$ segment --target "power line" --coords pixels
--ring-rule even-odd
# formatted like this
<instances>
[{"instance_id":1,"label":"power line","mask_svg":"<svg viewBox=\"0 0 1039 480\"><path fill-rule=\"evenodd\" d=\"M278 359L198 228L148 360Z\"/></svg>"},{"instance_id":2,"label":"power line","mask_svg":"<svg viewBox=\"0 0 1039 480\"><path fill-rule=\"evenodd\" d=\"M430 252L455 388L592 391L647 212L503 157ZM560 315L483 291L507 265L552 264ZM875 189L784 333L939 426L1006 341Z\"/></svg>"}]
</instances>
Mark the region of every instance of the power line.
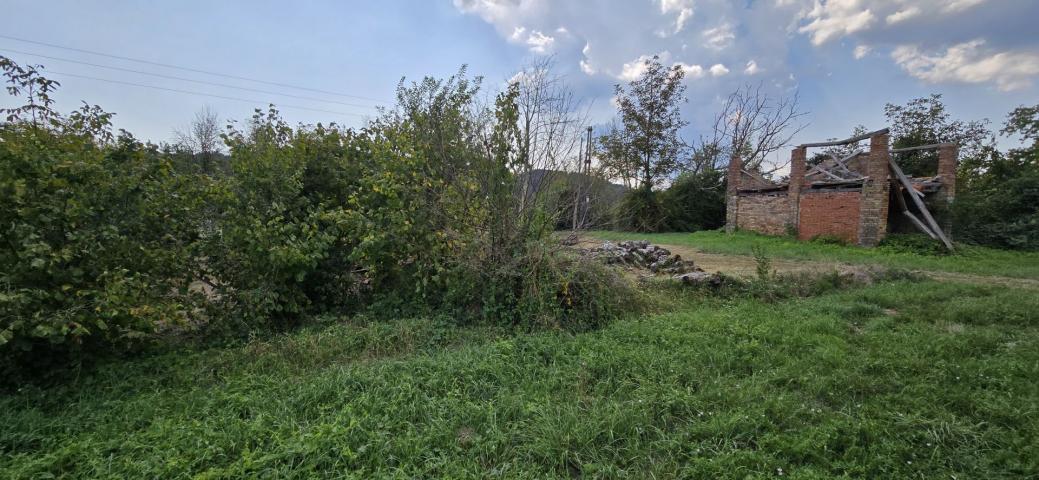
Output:
<instances>
[{"instance_id":1,"label":"power line","mask_svg":"<svg viewBox=\"0 0 1039 480\"><path fill-rule=\"evenodd\" d=\"M168 68L177 69L210 75L276 86L346 97L361 99L381 103L386 103L381 100L368 97L347 94L280 83L267 81L246 77L168 64L88 50L42 42L4 35L0 34L0 38L55 48L135 62L153 65Z\"/></svg>"},{"instance_id":2,"label":"power line","mask_svg":"<svg viewBox=\"0 0 1039 480\"><path fill-rule=\"evenodd\" d=\"M313 97L303 96L278 92L207 81L154 73L150 72L105 65L27 52L4 48L0 48L0 51L4 51L78 64L139 74L169 79L196 83L221 87L289 97L326 103L332 103L347 106L362 108L373 108L372 106L329 100Z\"/></svg>"},{"instance_id":3,"label":"power line","mask_svg":"<svg viewBox=\"0 0 1039 480\"><path fill-rule=\"evenodd\" d=\"M185 94L204 96L255 104L270 103L265 101L246 99L192 91L169 88L123 81L100 78L77 74L59 72L51 70L49 73L118 84L134 86ZM294 105L282 104L278 104L279 107L303 110L307 110L345 116L350 115L354 116L365 117L365 115L352 112L341 112Z\"/></svg>"}]
</instances>

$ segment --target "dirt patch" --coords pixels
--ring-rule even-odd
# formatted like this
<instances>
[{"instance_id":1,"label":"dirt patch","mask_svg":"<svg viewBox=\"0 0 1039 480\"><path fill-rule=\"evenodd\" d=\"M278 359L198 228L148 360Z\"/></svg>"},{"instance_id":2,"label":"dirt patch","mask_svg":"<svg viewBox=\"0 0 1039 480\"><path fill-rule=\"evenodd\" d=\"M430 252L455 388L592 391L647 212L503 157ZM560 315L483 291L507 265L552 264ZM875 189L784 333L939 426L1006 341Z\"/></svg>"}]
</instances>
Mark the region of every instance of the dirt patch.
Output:
<instances>
[{"instance_id":1,"label":"dirt patch","mask_svg":"<svg viewBox=\"0 0 1039 480\"><path fill-rule=\"evenodd\" d=\"M708 272L719 272L738 277L752 277L756 275L756 262L752 256L709 253L687 246L664 244L656 244L684 258L694 261L697 266ZM935 280L940 281L1020 288L1039 289L1039 280L941 271L921 270L914 270L914 272ZM792 260L772 258L772 267L779 273L798 273L802 272L821 273L854 269L856 265L847 263L810 260ZM603 241L589 238L582 238L578 245L585 248L601 245Z\"/></svg>"}]
</instances>

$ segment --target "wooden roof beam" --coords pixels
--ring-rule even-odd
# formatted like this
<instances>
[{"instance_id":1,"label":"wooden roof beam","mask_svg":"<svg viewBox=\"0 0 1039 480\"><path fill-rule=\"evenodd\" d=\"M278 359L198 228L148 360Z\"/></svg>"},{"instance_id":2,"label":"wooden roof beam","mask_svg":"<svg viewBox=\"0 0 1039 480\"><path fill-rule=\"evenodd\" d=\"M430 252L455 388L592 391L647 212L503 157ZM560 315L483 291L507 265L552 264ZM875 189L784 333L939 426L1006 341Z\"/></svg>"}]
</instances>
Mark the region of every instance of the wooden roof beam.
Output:
<instances>
[{"instance_id":1,"label":"wooden roof beam","mask_svg":"<svg viewBox=\"0 0 1039 480\"><path fill-rule=\"evenodd\" d=\"M885 128L877 131L870 132L843 140L824 142L801 144L799 148L827 147L844 145L854 143L868 139L876 135L880 135L889 133L889 128Z\"/></svg>"}]
</instances>

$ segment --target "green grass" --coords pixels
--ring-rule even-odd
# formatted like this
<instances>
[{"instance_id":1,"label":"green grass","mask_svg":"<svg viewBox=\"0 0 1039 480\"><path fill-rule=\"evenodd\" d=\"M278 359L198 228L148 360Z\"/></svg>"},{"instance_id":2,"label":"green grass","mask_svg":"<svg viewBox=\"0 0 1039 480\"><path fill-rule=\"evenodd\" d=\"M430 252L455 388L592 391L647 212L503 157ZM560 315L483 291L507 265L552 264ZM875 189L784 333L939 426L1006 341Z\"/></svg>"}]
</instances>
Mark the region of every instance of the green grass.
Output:
<instances>
[{"instance_id":1,"label":"green grass","mask_svg":"<svg viewBox=\"0 0 1039 480\"><path fill-rule=\"evenodd\" d=\"M1021 478L1039 473L1039 298L1032 291L925 282L887 284L776 304L743 299L685 301L676 311L616 322L599 331L575 335L558 332L510 334L491 328L461 328L422 319L357 325L342 323L211 350L170 353L111 363L60 387L26 389L0 398L0 478L314 478L489 478L605 477L650 478L761 478L782 475L793 478Z\"/></svg>"},{"instance_id":2,"label":"green grass","mask_svg":"<svg viewBox=\"0 0 1039 480\"><path fill-rule=\"evenodd\" d=\"M1039 279L1039 253L1001 250L975 246L959 246L957 253L948 255L925 255L893 251L884 247L870 248L813 242L803 242L787 237L775 237L746 232L729 234L719 231L704 231L693 233L665 233L649 234L601 231L590 233L595 237L606 240L645 239L655 243L692 247L710 253L741 255L752 255L755 248L760 248L765 254L776 258L841 262L859 264L872 264L913 269L1033 279Z\"/></svg>"}]
</instances>

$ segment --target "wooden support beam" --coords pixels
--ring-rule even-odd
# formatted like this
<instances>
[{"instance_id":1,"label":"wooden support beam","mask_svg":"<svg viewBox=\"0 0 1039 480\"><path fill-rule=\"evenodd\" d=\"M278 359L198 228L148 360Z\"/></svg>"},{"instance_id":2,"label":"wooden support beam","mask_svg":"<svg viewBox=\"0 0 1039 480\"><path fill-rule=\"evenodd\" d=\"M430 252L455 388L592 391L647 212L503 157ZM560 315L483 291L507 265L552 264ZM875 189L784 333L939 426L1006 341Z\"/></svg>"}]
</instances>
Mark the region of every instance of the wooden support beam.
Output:
<instances>
[{"instance_id":1,"label":"wooden support beam","mask_svg":"<svg viewBox=\"0 0 1039 480\"><path fill-rule=\"evenodd\" d=\"M920 230L929 236L932 240L940 240L921 220L908 210L901 212Z\"/></svg>"},{"instance_id":2,"label":"wooden support beam","mask_svg":"<svg viewBox=\"0 0 1039 480\"><path fill-rule=\"evenodd\" d=\"M895 190L895 196L901 210L901 213L905 216L920 230L934 240L939 240L938 238L922 221L909 211L908 206L903 195L901 186L892 179L892 186Z\"/></svg>"},{"instance_id":3,"label":"wooden support beam","mask_svg":"<svg viewBox=\"0 0 1039 480\"><path fill-rule=\"evenodd\" d=\"M901 153L913 151L938 149L942 147L948 145L952 145L945 143L940 143L936 144L931 144L918 146L908 147L894 149L888 150L892 153Z\"/></svg>"},{"instance_id":4,"label":"wooden support beam","mask_svg":"<svg viewBox=\"0 0 1039 480\"><path fill-rule=\"evenodd\" d=\"M876 135L880 135L889 133L888 127L883 129L853 137L843 140L803 144L799 147L824 147L844 145L857 142L868 139Z\"/></svg>"},{"instance_id":5,"label":"wooden support beam","mask_svg":"<svg viewBox=\"0 0 1039 480\"><path fill-rule=\"evenodd\" d=\"M916 195L909 195L927 222L927 224L943 243L950 251L954 250L953 246L933 217L920 197ZM905 188L909 190L915 191L910 181L902 171L894 159L889 157L888 160L890 168Z\"/></svg>"},{"instance_id":6,"label":"wooden support beam","mask_svg":"<svg viewBox=\"0 0 1039 480\"><path fill-rule=\"evenodd\" d=\"M857 180L863 180L867 178L860 173L852 171L846 167L845 163L858 156L864 153L862 150L856 150L846 157L839 159L831 154L831 158L834 160L834 164L831 168L839 170L845 175L843 177L832 172L826 168L821 163L812 168L806 175L806 177L815 173L820 173L830 178L838 181Z\"/></svg>"}]
</instances>

